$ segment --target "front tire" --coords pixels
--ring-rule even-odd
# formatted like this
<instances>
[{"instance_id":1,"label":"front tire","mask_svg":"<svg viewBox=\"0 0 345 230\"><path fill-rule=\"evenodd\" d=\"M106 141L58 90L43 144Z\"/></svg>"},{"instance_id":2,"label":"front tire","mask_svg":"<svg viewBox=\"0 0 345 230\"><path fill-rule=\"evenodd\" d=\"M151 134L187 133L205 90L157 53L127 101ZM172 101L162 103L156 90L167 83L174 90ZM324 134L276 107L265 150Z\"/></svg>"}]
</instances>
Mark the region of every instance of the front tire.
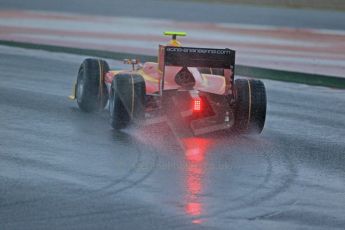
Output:
<instances>
[{"instance_id":1,"label":"front tire","mask_svg":"<svg viewBox=\"0 0 345 230\"><path fill-rule=\"evenodd\" d=\"M265 87L262 81L258 80L248 79L236 79L235 83L236 101L235 123L235 127L236 131L242 134L260 134L262 131L265 123L267 102L266 93Z\"/></svg>"},{"instance_id":2,"label":"front tire","mask_svg":"<svg viewBox=\"0 0 345 230\"><path fill-rule=\"evenodd\" d=\"M111 121L111 125L115 130L126 128L131 122L144 119L145 113L145 102L146 92L145 81L141 75L128 73L122 73L124 74L119 74L114 77L111 88L110 102L109 106Z\"/></svg>"},{"instance_id":3,"label":"front tire","mask_svg":"<svg viewBox=\"0 0 345 230\"><path fill-rule=\"evenodd\" d=\"M77 102L80 109L85 112L93 112L100 109L104 108L107 102L108 98L108 92L106 86L104 82L104 78L105 74L109 71L109 67L107 63L103 60L93 59L85 59L81 65L79 69L77 80L76 91Z\"/></svg>"}]
</instances>

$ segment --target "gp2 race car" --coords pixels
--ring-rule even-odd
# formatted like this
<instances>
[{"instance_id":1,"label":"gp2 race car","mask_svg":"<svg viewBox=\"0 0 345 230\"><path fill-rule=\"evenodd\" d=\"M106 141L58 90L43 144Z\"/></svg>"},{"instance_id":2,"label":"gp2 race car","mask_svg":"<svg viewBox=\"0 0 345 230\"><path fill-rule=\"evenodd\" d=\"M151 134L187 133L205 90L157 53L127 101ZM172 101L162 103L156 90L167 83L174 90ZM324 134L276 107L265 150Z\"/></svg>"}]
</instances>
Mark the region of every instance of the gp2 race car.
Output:
<instances>
[{"instance_id":1,"label":"gp2 race car","mask_svg":"<svg viewBox=\"0 0 345 230\"><path fill-rule=\"evenodd\" d=\"M87 59L81 64L71 99L76 99L80 109L85 112L92 112L105 109L109 110L111 124L114 129L122 129L133 123L144 123L152 119L176 113L182 118L191 129L195 135L226 129L231 129L243 134L261 133L264 126L266 114L266 93L264 84L260 80L248 79L234 79L235 63L235 51L230 49L182 47L176 36L186 36L185 32L167 32L163 34L172 36L172 39L167 46L159 45L158 62L150 62L140 63L135 59L125 59L125 63L131 66L131 70L110 70L106 61L97 59Z\"/></svg>"}]
</instances>

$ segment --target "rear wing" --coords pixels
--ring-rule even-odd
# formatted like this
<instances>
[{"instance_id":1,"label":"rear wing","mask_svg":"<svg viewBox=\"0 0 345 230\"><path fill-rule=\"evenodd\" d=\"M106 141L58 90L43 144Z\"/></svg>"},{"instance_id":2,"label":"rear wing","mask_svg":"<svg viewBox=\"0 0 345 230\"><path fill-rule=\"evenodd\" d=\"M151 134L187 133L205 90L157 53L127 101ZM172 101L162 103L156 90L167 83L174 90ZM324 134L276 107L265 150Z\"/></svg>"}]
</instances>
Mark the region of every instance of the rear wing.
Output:
<instances>
[{"instance_id":1,"label":"rear wing","mask_svg":"<svg viewBox=\"0 0 345 230\"><path fill-rule=\"evenodd\" d=\"M233 69L235 62L235 51L228 49L217 49L203 48L181 47L177 47L165 46L165 53L164 58L165 66L171 66L194 67L205 67L212 68Z\"/></svg>"},{"instance_id":2,"label":"rear wing","mask_svg":"<svg viewBox=\"0 0 345 230\"><path fill-rule=\"evenodd\" d=\"M234 77L235 65L235 51L230 49L199 48L188 47L184 47L164 46L160 45L159 50L159 68L163 74L163 78L161 82L164 83L164 74L165 66L195 67L212 68L217 68L224 69L224 76L226 79L226 88L230 88L231 82L233 82ZM161 93L164 88L163 83L160 87Z\"/></svg>"}]
</instances>

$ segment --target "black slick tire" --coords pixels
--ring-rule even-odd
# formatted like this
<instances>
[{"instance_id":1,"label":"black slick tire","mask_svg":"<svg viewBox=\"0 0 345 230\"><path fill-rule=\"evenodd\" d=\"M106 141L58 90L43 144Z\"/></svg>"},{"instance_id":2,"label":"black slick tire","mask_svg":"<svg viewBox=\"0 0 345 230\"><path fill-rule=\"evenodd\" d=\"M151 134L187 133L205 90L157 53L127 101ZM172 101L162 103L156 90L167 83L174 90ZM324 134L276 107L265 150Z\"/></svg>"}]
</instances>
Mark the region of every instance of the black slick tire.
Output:
<instances>
[{"instance_id":1,"label":"black slick tire","mask_svg":"<svg viewBox=\"0 0 345 230\"><path fill-rule=\"evenodd\" d=\"M95 59L85 59L81 65L79 69L77 80L76 88L76 92L77 102L80 109L84 112L93 112L104 108L107 102L108 98L108 92L106 86L104 82L104 78L105 74L109 71L109 67L107 63L103 60Z\"/></svg>"},{"instance_id":2,"label":"black slick tire","mask_svg":"<svg viewBox=\"0 0 345 230\"><path fill-rule=\"evenodd\" d=\"M111 87L110 99L109 101L110 119L111 125L114 129L118 130L127 127L130 123L138 121L144 119L145 113L145 105L146 89L145 82L142 76L134 73L120 73L114 77Z\"/></svg>"},{"instance_id":3,"label":"black slick tire","mask_svg":"<svg viewBox=\"0 0 345 230\"><path fill-rule=\"evenodd\" d=\"M265 87L262 81L258 80L248 79L236 79L235 82L236 107L235 118L235 131L241 134L260 134L264 127L266 116L266 111L267 103L266 92Z\"/></svg>"}]
</instances>

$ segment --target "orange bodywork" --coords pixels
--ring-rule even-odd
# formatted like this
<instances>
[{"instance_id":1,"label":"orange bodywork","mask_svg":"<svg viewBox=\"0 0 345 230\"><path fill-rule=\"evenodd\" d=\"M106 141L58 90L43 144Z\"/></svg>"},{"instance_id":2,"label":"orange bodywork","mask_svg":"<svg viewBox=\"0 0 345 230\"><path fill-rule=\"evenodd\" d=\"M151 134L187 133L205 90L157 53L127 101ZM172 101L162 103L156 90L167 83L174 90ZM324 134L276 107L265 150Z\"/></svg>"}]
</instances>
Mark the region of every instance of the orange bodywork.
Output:
<instances>
[{"instance_id":1,"label":"orange bodywork","mask_svg":"<svg viewBox=\"0 0 345 230\"><path fill-rule=\"evenodd\" d=\"M116 71L110 71L106 74L105 79L105 83L110 84L114 78L117 74L122 73L128 72L135 73L141 75L145 79L146 87L146 93L151 94L155 93L159 91L159 84L162 77L163 72L159 68L159 64L154 62L145 62L142 67L137 70L133 71L124 70ZM226 86L225 77L220 75L207 74L203 74L199 72L198 68L192 67L188 67L188 69L193 75L195 79L195 84L194 89L205 92L221 95L225 94ZM181 87L175 83L175 78L176 74L182 69L182 67L166 66L164 71L165 75L164 90L178 89Z\"/></svg>"}]
</instances>

